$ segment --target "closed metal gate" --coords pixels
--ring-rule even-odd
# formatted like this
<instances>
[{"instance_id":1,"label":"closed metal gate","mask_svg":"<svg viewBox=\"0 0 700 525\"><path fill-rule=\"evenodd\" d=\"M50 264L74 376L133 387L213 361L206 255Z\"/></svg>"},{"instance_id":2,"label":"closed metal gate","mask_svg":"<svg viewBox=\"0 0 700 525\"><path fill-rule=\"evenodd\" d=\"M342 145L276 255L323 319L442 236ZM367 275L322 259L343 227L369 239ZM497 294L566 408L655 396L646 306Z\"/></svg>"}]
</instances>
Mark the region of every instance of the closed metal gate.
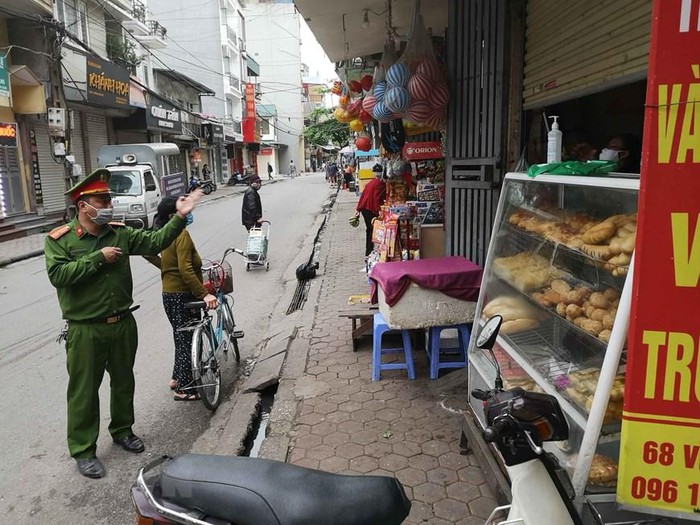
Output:
<instances>
[{"instance_id":1,"label":"closed metal gate","mask_svg":"<svg viewBox=\"0 0 700 525\"><path fill-rule=\"evenodd\" d=\"M0 210L3 216L16 214L24 212L24 194L22 186L21 175L18 156L16 147L0 147Z\"/></svg>"},{"instance_id":2,"label":"closed metal gate","mask_svg":"<svg viewBox=\"0 0 700 525\"><path fill-rule=\"evenodd\" d=\"M88 148L86 148L85 169L86 174L97 168L97 151L102 147L109 144L108 122L106 117L102 115L92 114L84 114L87 133L87 142Z\"/></svg>"},{"instance_id":3,"label":"closed metal gate","mask_svg":"<svg viewBox=\"0 0 700 525\"><path fill-rule=\"evenodd\" d=\"M29 132L35 136L38 157L39 171L41 182L43 197L44 212L47 213L59 212L65 210L65 201L64 192L66 191L65 172L62 163L54 161L52 154L52 142L49 136L45 121L41 120L33 123Z\"/></svg>"},{"instance_id":4,"label":"closed metal gate","mask_svg":"<svg viewBox=\"0 0 700 525\"><path fill-rule=\"evenodd\" d=\"M500 183L503 173L503 114L506 103L505 56L507 49L506 26L508 7L506 0L450 0L448 34L449 77L451 83L447 138L446 207L447 253L463 256L479 264L484 264L491 232Z\"/></svg>"},{"instance_id":5,"label":"closed metal gate","mask_svg":"<svg viewBox=\"0 0 700 525\"><path fill-rule=\"evenodd\" d=\"M71 127L70 140L71 138L70 147L70 154L74 156L76 164L80 165L84 169L86 165L85 160L85 152L83 130L81 113L77 111L71 111L72 116L70 120Z\"/></svg>"}]
</instances>

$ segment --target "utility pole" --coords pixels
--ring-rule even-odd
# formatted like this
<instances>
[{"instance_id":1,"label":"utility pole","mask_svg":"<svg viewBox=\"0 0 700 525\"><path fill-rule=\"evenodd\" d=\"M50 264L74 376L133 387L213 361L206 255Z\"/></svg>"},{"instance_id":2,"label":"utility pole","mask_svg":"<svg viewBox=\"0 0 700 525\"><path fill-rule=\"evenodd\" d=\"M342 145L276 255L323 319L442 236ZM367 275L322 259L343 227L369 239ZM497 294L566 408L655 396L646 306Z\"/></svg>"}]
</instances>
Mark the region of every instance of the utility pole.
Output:
<instances>
[{"instance_id":1,"label":"utility pole","mask_svg":"<svg viewBox=\"0 0 700 525\"><path fill-rule=\"evenodd\" d=\"M69 113L65 97L62 69L62 45L66 35L65 26L59 21L54 19L48 22L49 34L53 33L53 44L50 51L53 59L49 65L49 77L51 88L50 107L64 109L65 124L63 133L52 134L51 148L52 147L51 155L55 158L60 157L64 171L65 191L69 190L77 181L77 177L73 173L72 164L66 160L66 156L70 154L72 147ZM76 216L76 208L68 195L65 199L66 210L65 219L70 220ZM64 150L62 155L57 154L57 144L63 143Z\"/></svg>"}]
</instances>

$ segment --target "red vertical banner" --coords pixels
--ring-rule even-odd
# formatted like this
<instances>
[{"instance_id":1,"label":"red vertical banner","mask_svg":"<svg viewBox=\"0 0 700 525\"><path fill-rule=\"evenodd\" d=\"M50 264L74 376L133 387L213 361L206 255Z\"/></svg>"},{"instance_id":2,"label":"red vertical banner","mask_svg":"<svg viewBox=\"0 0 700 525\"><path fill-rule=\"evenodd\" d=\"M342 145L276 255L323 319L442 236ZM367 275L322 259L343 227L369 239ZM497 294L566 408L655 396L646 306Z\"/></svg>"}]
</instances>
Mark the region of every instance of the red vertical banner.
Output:
<instances>
[{"instance_id":1,"label":"red vertical banner","mask_svg":"<svg viewBox=\"0 0 700 525\"><path fill-rule=\"evenodd\" d=\"M647 91L631 317L628 338L628 355L617 498L624 506L638 507L649 513L670 515L700 521L700 42L700 0L654 0Z\"/></svg>"},{"instance_id":2,"label":"red vertical banner","mask_svg":"<svg viewBox=\"0 0 700 525\"><path fill-rule=\"evenodd\" d=\"M256 110L255 103L255 84L247 83L245 87L245 104L246 114L244 119L242 128L243 134L244 143L251 143L256 142L255 135Z\"/></svg>"}]
</instances>

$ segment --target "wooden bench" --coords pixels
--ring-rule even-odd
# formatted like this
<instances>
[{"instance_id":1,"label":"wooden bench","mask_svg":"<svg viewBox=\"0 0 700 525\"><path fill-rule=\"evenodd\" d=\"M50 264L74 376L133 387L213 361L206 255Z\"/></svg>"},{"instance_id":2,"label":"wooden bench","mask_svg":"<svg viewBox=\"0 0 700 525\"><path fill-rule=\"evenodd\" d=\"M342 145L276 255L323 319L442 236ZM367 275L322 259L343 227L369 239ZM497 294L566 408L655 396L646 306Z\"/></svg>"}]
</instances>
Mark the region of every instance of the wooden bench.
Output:
<instances>
[{"instance_id":1,"label":"wooden bench","mask_svg":"<svg viewBox=\"0 0 700 525\"><path fill-rule=\"evenodd\" d=\"M368 333L372 334L373 326L373 315L379 311L377 306L371 305L357 305L357 307L344 310L339 312L339 317L345 317L351 319L352 323L352 329L351 336L352 338L353 352L357 350L357 342L359 338Z\"/></svg>"}]
</instances>

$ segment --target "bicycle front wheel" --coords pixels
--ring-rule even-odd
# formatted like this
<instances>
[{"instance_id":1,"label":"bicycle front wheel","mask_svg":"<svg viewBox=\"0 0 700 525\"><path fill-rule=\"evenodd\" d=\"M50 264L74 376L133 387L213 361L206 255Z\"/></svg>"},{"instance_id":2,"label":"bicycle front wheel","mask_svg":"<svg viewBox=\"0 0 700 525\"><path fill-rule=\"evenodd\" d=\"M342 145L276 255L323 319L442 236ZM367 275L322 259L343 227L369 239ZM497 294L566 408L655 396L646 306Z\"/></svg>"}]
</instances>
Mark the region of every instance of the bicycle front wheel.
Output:
<instances>
[{"instance_id":1,"label":"bicycle front wheel","mask_svg":"<svg viewBox=\"0 0 700 525\"><path fill-rule=\"evenodd\" d=\"M221 400L221 371L220 364L217 359L210 326L205 325L199 327L195 332L192 345L192 365L193 377L203 404L210 410L216 410Z\"/></svg>"},{"instance_id":2,"label":"bicycle front wheel","mask_svg":"<svg viewBox=\"0 0 700 525\"><path fill-rule=\"evenodd\" d=\"M225 295L222 302L222 306L223 323L224 329L228 335L229 340L234 351L236 363L240 363L240 355L238 343L238 339L234 337L235 323L230 302Z\"/></svg>"}]
</instances>

